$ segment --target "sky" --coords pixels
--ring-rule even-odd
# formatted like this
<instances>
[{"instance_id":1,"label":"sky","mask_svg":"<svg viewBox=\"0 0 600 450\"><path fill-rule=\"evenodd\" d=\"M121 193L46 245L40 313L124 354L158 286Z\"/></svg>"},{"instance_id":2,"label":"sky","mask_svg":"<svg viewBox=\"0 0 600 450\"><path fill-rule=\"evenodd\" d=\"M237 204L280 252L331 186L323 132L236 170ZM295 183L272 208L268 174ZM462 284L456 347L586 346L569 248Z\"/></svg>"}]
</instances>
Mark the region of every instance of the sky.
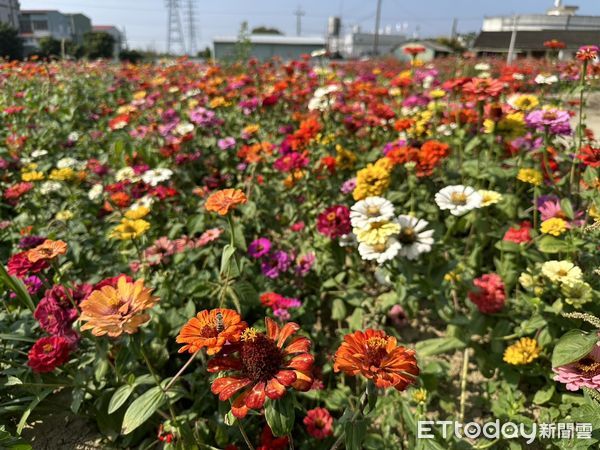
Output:
<instances>
[{"instance_id":1,"label":"sky","mask_svg":"<svg viewBox=\"0 0 600 450\"><path fill-rule=\"evenodd\" d=\"M342 17L342 33L349 31L357 24L364 31L374 31L375 13L377 0L221 0L217 2L204 0L190 0L194 2L197 48L202 49L211 44L213 36L237 36L242 21L247 21L250 28L260 26L275 27L287 35L296 35L296 17L293 13L300 7L305 13L302 19L302 36L324 36L328 17L333 15ZM479 31L484 16L541 13L554 4L552 0L382 0L381 28L399 30L411 37L434 37L450 34L453 18L457 18L457 28L459 32ZM80 12L89 16L95 25L114 25L125 30L128 45L132 48L164 51L166 47L167 13L166 0L20 0L22 9L56 9L62 12ZM579 15L600 15L600 0L573 0L565 3L580 5ZM187 6L189 0L179 0L186 41L188 21Z\"/></svg>"}]
</instances>

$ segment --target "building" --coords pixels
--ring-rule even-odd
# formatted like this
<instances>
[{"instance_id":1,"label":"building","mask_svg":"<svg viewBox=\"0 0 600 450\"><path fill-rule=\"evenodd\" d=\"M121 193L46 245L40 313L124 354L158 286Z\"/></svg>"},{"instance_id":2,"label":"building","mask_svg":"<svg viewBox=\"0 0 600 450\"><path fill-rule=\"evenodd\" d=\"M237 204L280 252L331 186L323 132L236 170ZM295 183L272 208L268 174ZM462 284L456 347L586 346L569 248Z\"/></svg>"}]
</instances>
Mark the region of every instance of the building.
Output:
<instances>
[{"instance_id":1,"label":"building","mask_svg":"<svg viewBox=\"0 0 600 450\"><path fill-rule=\"evenodd\" d=\"M340 38L338 43L331 42L332 50L338 51L343 56L347 58L358 58L368 56L372 56L374 52L375 42L375 33L363 32L357 27L353 31ZM390 54L397 47L402 44L407 40L405 35L391 33L391 30L384 30L385 32L378 35L377 51L378 55L383 55Z\"/></svg>"},{"instance_id":2,"label":"building","mask_svg":"<svg viewBox=\"0 0 600 450\"><path fill-rule=\"evenodd\" d=\"M66 14L70 21L71 25L71 39L74 43L79 44L83 44L83 36L88 32L92 31L92 24L90 18L80 13L74 13L70 14Z\"/></svg>"},{"instance_id":3,"label":"building","mask_svg":"<svg viewBox=\"0 0 600 450\"><path fill-rule=\"evenodd\" d=\"M114 38L115 42L113 51L113 55L116 59L118 57L123 47L124 43L123 36L121 32L116 26L110 25L96 25L92 27L92 31L97 32L102 32L106 33L110 35Z\"/></svg>"},{"instance_id":4,"label":"building","mask_svg":"<svg viewBox=\"0 0 600 450\"><path fill-rule=\"evenodd\" d=\"M405 48L410 47L422 47L425 51L418 55L418 59L424 62L428 62L436 58L448 56L454 53L454 50L444 45L434 41L428 40L421 40L417 41L409 41L395 48L392 53L397 58L403 61L411 61L412 57L404 51Z\"/></svg>"},{"instance_id":5,"label":"building","mask_svg":"<svg viewBox=\"0 0 600 450\"><path fill-rule=\"evenodd\" d=\"M512 34L515 33L514 52L515 57L544 57L550 50L544 47L544 42L555 39L566 44L566 48L559 53L560 59L570 59L580 46L600 43L600 16L581 16L576 14L578 6L564 6L561 0L555 0L553 7L547 10L546 14L533 14L509 16L487 17L483 20L482 30L474 42L473 49L478 55L504 55L508 53Z\"/></svg>"},{"instance_id":6,"label":"building","mask_svg":"<svg viewBox=\"0 0 600 450\"><path fill-rule=\"evenodd\" d=\"M251 35L248 37L249 45L249 56L264 60L274 57L279 57L286 60L298 59L301 55L310 53L324 49L326 45L326 39L319 37L295 37L276 35ZM239 37L215 37L213 40L213 54L216 59L222 59L233 58L236 56L237 46L239 41Z\"/></svg>"},{"instance_id":7,"label":"building","mask_svg":"<svg viewBox=\"0 0 600 450\"><path fill-rule=\"evenodd\" d=\"M25 54L29 54L39 49L39 41L43 38L53 38L60 41L65 40L71 40L71 21L69 17L56 10L22 10L20 14L19 23L19 33L23 41Z\"/></svg>"},{"instance_id":8,"label":"building","mask_svg":"<svg viewBox=\"0 0 600 450\"><path fill-rule=\"evenodd\" d=\"M20 5L18 0L0 0L0 23L4 23L7 24L13 28L19 30L19 17Z\"/></svg>"}]
</instances>

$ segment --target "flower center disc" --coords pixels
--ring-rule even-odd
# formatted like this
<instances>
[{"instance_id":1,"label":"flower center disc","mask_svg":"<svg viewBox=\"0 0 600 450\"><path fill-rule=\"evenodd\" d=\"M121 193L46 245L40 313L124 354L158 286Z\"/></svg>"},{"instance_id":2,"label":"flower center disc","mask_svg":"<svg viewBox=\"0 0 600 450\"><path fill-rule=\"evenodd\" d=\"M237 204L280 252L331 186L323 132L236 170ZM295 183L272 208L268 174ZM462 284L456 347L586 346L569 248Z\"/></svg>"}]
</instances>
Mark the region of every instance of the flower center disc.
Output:
<instances>
[{"instance_id":1,"label":"flower center disc","mask_svg":"<svg viewBox=\"0 0 600 450\"><path fill-rule=\"evenodd\" d=\"M283 356L281 350L276 346L275 342L269 339L263 334L257 334L244 340L240 353L244 374L254 382L266 381L274 377L280 369L283 361Z\"/></svg>"},{"instance_id":2,"label":"flower center disc","mask_svg":"<svg viewBox=\"0 0 600 450\"><path fill-rule=\"evenodd\" d=\"M467 195L464 193L455 192L451 194L451 200L453 204L458 205L466 205L467 201Z\"/></svg>"}]
</instances>

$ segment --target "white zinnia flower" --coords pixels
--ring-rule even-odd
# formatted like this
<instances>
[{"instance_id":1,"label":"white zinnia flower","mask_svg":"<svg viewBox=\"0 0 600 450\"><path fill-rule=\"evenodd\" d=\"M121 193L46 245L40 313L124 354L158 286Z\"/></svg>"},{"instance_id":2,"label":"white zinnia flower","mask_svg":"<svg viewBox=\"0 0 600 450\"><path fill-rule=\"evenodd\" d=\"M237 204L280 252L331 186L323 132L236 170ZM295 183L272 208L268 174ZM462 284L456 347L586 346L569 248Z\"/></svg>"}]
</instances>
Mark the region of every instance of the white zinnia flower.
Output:
<instances>
[{"instance_id":1,"label":"white zinnia flower","mask_svg":"<svg viewBox=\"0 0 600 450\"><path fill-rule=\"evenodd\" d=\"M76 131L72 131L68 136L68 141L75 142L77 142L79 139L81 135L79 132Z\"/></svg>"},{"instance_id":2,"label":"white zinnia flower","mask_svg":"<svg viewBox=\"0 0 600 450\"><path fill-rule=\"evenodd\" d=\"M48 151L43 149L37 149L39 150L34 150L31 154L31 158L35 159L38 158L39 158L48 154Z\"/></svg>"},{"instance_id":3,"label":"white zinnia flower","mask_svg":"<svg viewBox=\"0 0 600 450\"><path fill-rule=\"evenodd\" d=\"M177 125L175 129L176 133L180 134L178 135L184 136L193 132L195 127L194 126L194 125L188 122L182 122Z\"/></svg>"},{"instance_id":4,"label":"white zinnia flower","mask_svg":"<svg viewBox=\"0 0 600 450\"><path fill-rule=\"evenodd\" d=\"M335 100L330 94L335 92L339 90L339 87L335 85L327 85L329 86L321 87L317 88L314 93L313 96L309 102L308 109L312 111L317 110L323 111L334 104Z\"/></svg>"},{"instance_id":5,"label":"white zinnia flower","mask_svg":"<svg viewBox=\"0 0 600 450\"><path fill-rule=\"evenodd\" d=\"M369 223L387 221L393 217L394 213L394 207L391 202L384 198L376 196L368 197L354 204L351 208L350 217L351 223L353 228L361 229L367 227Z\"/></svg>"},{"instance_id":6,"label":"white zinnia flower","mask_svg":"<svg viewBox=\"0 0 600 450\"><path fill-rule=\"evenodd\" d=\"M92 187L88 192L88 198L93 201L97 200L101 197L104 190L102 184L96 184L92 186Z\"/></svg>"},{"instance_id":7,"label":"white zinnia flower","mask_svg":"<svg viewBox=\"0 0 600 450\"><path fill-rule=\"evenodd\" d=\"M72 168L78 165L79 161L74 158L68 157L66 157L61 159L57 162L56 167L60 169L65 168Z\"/></svg>"},{"instance_id":8,"label":"white zinnia flower","mask_svg":"<svg viewBox=\"0 0 600 450\"><path fill-rule=\"evenodd\" d=\"M397 217L396 221L401 227L398 239L402 245L398 255L414 261L421 253L425 253L430 251L434 242L433 236L434 230L425 230L429 222L409 215L401 215Z\"/></svg>"},{"instance_id":9,"label":"white zinnia flower","mask_svg":"<svg viewBox=\"0 0 600 450\"><path fill-rule=\"evenodd\" d=\"M142 207L150 208L154 202L155 200L152 196L146 195L136 200L130 207L130 209L136 209Z\"/></svg>"},{"instance_id":10,"label":"white zinnia flower","mask_svg":"<svg viewBox=\"0 0 600 450\"><path fill-rule=\"evenodd\" d=\"M162 182L170 179L173 173L173 171L169 169L165 168L157 168L150 170L146 171L142 176L142 180L143 182L152 186L155 186Z\"/></svg>"},{"instance_id":11,"label":"white zinnia flower","mask_svg":"<svg viewBox=\"0 0 600 450\"><path fill-rule=\"evenodd\" d=\"M132 167L126 166L119 170L115 175L116 182L117 181L125 181L127 180L133 182L139 181L139 176L136 175L134 170Z\"/></svg>"},{"instance_id":12,"label":"white zinnia flower","mask_svg":"<svg viewBox=\"0 0 600 450\"><path fill-rule=\"evenodd\" d=\"M358 250L362 259L365 260L376 260L378 264L381 264L396 257L402 246L395 237L390 237L382 244L369 245L363 242L359 244Z\"/></svg>"},{"instance_id":13,"label":"white zinnia flower","mask_svg":"<svg viewBox=\"0 0 600 450\"><path fill-rule=\"evenodd\" d=\"M40 185L40 193L44 195L60 190L62 186L60 182L54 181L46 181Z\"/></svg>"},{"instance_id":14,"label":"white zinnia flower","mask_svg":"<svg viewBox=\"0 0 600 450\"><path fill-rule=\"evenodd\" d=\"M440 209L445 210L450 210L451 215L460 216L465 214L470 210L481 207L482 197L475 189L469 186L457 185L451 185L442 189L437 193L435 195L435 200Z\"/></svg>"},{"instance_id":15,"label":"white zinnia flower","mask_svg":"<svg viewBox=\"0 0 600 450\"><path fill-rule=\"evenodd\" d=\"M550 85L558 82L558 78L556 75L548 74L543 74L539 73L534 79L535 83L539 84L543 84Z\"/></svg>"},{"instance_id":16,"label":"white zinnia flower","mask_svg":"<svg viewBox=\"0 0 600 450\"><path fill-rule=\"evenodd\" d=\"M479 63L474 66L474 68L475 70L480 71L489 71L490 69L490 65L487 63Z\"/></svg>"}]
</instances>

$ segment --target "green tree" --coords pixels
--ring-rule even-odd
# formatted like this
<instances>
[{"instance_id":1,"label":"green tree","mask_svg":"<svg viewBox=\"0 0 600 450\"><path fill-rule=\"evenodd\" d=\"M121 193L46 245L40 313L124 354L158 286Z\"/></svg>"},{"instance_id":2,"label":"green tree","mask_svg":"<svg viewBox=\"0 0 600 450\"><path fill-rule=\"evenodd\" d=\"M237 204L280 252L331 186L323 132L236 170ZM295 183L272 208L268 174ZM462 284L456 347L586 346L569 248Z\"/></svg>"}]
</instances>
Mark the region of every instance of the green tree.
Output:
<instances>
[{"instance_id":1,"label":"green tree","mask_svg":"<svg viewBox=\"0 0 600 450\"><path fill-rule=\"evenodd\" d=\"M134 64L136 64L143 60L144 56L143 54L136 50L132 49L133 50L125 49L120 52L119 57L120 61L125 61Z\"/></svg>"},{"instance_id":2,"label":"green tree","mask_svg":"<svg viewBox=\"0 0 600 450\"><path fill-rule=\"evenodd\" d=\"M84 52L85 56L91 59L104 58L112 58L114 50L115 40L113 36L104 32L89 32L84 34L83 43Z\"/></svg>"},{"instance_id":3,"label":"green tree","mask_svg":"<svg viewBox=\"0 0 600 450\"><path fill-rule=\"evenodd\" d=\"M61 41L51 37L45 37L40 39L39 44L39 49L36 53L43 57L47 58L53 56L61 56L62 53L61 48Z\"/></svg>"},{"instance_id":4,"label":"green tree","mask_svg":"<svg viewBox=\"0 0 600 450\"><path fill-rule=\"evenodd\" d=\"M284 35L281 31L276 28L267 27L263 26L258 26L260 27L253 28L251 32L252 32L252 34L275 35Z\"/></svg>"},{"instance_id":5,"label":"green tree","mask_svg":"<svg viewBox=\"0 0 600 450\"><path fill-rule=\"evenodd\" d=\"M20 59L23 55L23 45L22 41L18 35L18 31L6 24L0 22L0 57L4 57L10 59Z\"/></svg>"}]
</instances>

